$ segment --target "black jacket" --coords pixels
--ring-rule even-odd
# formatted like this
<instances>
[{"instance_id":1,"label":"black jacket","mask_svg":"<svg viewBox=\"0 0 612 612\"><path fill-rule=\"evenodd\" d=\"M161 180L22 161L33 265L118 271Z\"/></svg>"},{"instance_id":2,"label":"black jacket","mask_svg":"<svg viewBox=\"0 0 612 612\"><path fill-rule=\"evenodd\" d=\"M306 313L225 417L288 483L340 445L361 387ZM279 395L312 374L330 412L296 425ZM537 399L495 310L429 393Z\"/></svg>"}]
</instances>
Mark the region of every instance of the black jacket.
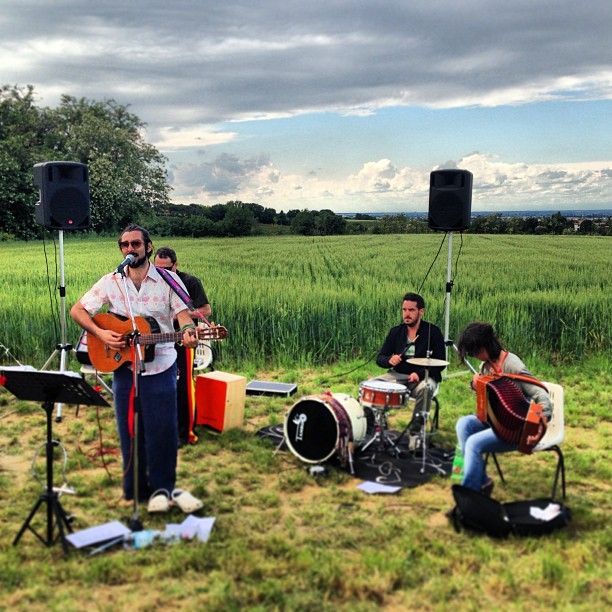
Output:
<instances>
[{"instance_id":1,"label":"black jacket","mask_svg":"<svg viewBox=\"0 0 612 612\"><path fill-rule=\"evenodd\" d=\"M390 330L381 349L378 354L376 362L380 367L390 369L402 374L409 374L416 371L421 381L425 376L425 368L407 363L405 359L393 368L388 361L395 354L403 354L408 344L407 325L403 323ZM421 320L415 346L415 352L414 357L427 357L428 347L431 352L429 357L443 360L447 359L444 340L441 330L436 326L428 322ZM428 374L436 381L440 383L443 367L431 367Z\"/></svg>"}]
</instances>

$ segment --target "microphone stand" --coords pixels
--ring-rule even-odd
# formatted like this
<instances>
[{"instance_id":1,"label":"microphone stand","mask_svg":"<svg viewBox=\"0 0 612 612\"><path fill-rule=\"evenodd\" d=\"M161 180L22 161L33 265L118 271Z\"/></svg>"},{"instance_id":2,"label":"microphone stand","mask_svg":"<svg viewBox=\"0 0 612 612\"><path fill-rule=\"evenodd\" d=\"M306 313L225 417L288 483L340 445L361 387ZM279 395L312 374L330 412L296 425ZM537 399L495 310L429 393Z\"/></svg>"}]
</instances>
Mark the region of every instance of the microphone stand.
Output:
<instances>
[{"instance_id":1,"label":"microphone stand","mask_svg":"<svg viewBox=\"0 0 612 612\"><path fill-rule=\"evenodd\" d=\"M133 424L133 444L132 448L133 456L132 464L134 488L134 497L133 514L132 519L128 522L128 526L133 532L142 531L143 526L139 518L139 427L140 401L140 395L139 390L141 373L144 371L144 362L140 340L140 332L137 326L135 317L129 295L125 267L118 272L121 276L130 320L132 325L132 341L135 351L135 358L132 364L134 393L133 398L134 419Z\"/></svg>"}]
</instances>

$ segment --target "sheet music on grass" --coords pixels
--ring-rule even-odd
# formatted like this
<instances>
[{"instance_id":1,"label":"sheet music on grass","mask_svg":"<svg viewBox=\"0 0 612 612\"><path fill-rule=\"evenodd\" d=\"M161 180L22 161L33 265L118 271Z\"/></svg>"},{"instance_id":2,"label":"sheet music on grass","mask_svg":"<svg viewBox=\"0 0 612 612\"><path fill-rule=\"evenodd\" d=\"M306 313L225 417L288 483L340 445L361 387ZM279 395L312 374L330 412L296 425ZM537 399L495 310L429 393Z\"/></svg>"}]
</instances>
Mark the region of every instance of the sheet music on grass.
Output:
<instances>
[{"instance_id":1,"label":"sheet music on grass","mask_svg":"<svg viewBox=\"0 0 612 612\"><path fill-rule=\"evenodd\" d=\"M370 481L365 481L356 487L368 494L392 494L396 493L401 490L402 486L394 486L382 484L376 482Z\"/></svg>"},{"instance_id":2,"label":"sheet music on grass","mask_svg":"<svg viewBox=\"0 0 612 612\"><path fill-rule=\"evenodd\" d=\"M132 533L131 530L118 521L112 521L107 523L78 531L67 535L66 540L72 544L77 549L98 544L112 540L121 538Z\"/></svg>"}]
</instances>

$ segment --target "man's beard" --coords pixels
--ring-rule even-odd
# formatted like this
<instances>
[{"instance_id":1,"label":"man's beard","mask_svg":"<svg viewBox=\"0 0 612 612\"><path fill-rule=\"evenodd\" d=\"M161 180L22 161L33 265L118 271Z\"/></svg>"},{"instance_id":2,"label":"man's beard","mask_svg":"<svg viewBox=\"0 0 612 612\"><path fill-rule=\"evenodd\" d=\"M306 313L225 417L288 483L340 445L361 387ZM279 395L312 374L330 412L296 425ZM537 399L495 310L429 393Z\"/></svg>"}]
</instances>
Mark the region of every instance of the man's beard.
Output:
<instances>
[{"instance_id":1,"label":"man's beard","mask_svg":"<svg viewBox=\"0 0 612 612\"><path fill-rule=\"evenodd\" d=\"M135 261L129 264L130 269L131 268L138 268L143 266L148 260L148 256L146 255L141 258L137 257Z\"/></svg>"}]
</instances>

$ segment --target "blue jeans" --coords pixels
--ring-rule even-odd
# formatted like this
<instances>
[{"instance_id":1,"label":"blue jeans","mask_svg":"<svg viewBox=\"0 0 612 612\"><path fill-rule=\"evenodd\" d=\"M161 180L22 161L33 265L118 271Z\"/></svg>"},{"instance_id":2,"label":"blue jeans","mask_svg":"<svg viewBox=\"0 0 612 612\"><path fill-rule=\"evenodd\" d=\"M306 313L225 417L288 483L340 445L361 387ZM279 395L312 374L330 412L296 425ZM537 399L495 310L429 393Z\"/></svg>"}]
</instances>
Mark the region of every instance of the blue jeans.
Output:
<instances>
[{"instance_id":1,"label":"blue jeans","mask_svg":"<svg viewBox=\"0 0 612 612\"><path fill-rule=\"evenodd\" d=\"M138 445L138 496L140 500L145 500L158 489L164 489L171 493L175 487L178 445L177 401L177 369L176 364L160 374L139 377ZM131 370L126 367L120 367L113 375L113 391L116 417L122 452L124 477L123 481L124 499L129 500L134 499L134 480L132 450L132 440L129 433L128 419L130 394L133 384L133 375Z\"/></svg>"},{"instance_id":2,"label":"blue jeans","mask_svg":"<svg viewBox=\"0 0 612 612\"><path fill-rule=\"evenodd\" d=\"M489 481L485 468L484 453L500 453L517 450L517 445L508 444L499 439L489 425L481 421L474 415L465 415L458 420L456 426L457 438L464 457L464 473L462 485L471 489L478 491Z\"/></svg>"}]
</instances>

